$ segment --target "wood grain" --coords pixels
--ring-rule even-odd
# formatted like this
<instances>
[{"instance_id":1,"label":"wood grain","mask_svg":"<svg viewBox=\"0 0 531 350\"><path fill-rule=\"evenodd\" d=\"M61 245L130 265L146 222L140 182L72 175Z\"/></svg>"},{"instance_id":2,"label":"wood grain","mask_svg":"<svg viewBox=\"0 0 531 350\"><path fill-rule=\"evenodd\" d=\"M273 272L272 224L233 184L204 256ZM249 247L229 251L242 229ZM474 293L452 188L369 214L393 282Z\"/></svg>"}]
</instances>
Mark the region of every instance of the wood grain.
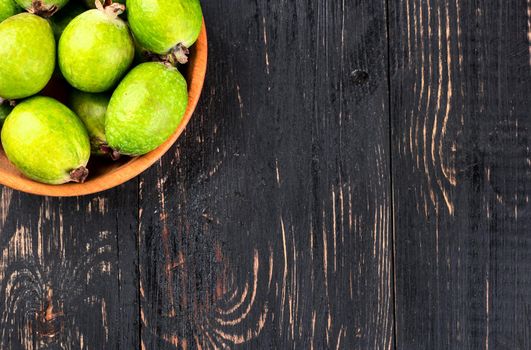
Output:
<instances>
[{"instance_id":1,"label":"wood grain","mask_svg":"<svg viewBox=\"0 0 531 350\"><path fill-rule=\"evenodd\" d=\"M138 312L136 232L137 201L131 201L135 196L137 181L100 196L66 199L55 199L30 196L5 188L1 189L0 237L0 349L133 349L138 343Z\"/></svg>"},{"instance_id":2,"label":"wood grain","mask_svg":"<svg viewBox=\"0 0 531 350\"><path fill-rule=\"evenodd\" d=\"M199 109L176 148L141 177L140 264L142 311L142 349L265 349L391 349L393 345L388 112L385 2L289 2L279 1L261 2L233 1L230 5L220 2L203 2L206 21L209 25L209 72ZM355 70L368 72L364 79L354 79L351 74Z\"/></svg>"},{"instance_id":3,"label":"wood grain","mask_svg":"<svg viewBox=\"0 0 531 350\"><path fill-rule=\"evenodd\" d=\"M161 160L135 180L101 195L66 199L39 198L0 188L0 349L169 349L530 349L531 210L529 200L531 179L530 132L531 7L528 0L500 1L473 0L331 1L203 1L203 8L209 28L209 71L199 108L179 141Z\"/></svg>"},{"instance_id":4,"label":"wood grain","mask_svg":"<svg viewBox=\"0 0 531 350\"><path fill-rule=\"evenodd\" d=\"M391 110L393 133L393 171L395 234L396 305L397 349L528 349L531 345L529 315L531 296L529 291L530 245L527 235L530 231L529 187L531 176L529 145L530 107L529 5L526 0L512 1L406 0L390 3Z\"/></svg>"}]
</instances>

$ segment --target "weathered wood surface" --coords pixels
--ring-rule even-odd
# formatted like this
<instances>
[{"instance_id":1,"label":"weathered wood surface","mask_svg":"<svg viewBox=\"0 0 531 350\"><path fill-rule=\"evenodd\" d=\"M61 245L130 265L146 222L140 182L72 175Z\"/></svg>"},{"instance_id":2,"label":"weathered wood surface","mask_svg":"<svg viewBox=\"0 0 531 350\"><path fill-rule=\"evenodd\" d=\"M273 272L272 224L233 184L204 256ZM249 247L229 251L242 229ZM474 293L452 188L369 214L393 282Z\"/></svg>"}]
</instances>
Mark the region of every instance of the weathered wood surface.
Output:
<instances>
[{"instance_id":1,"label":"weathered wood surface","mask_svg":"<svg viewBox=\"0 0 531 350\"><path fill-rule=\"evenodd\" d=\"M396 321L397 349L531 349L531 240L531 216L529 200L531 180L530 130L531 126L530 22L531 4L527 0L496 1L430 0L390 2L390 51L394 208L395 225Z\"/></svg>"},{"instance_id":2,"label":"weathered wood surface","mask_svg":"<svg viewBox=\"0 0 531 350\"><path fill-rule=\"evenodd\" d=\"M140 205L140 266L142 325L142 343L145 349L162 349L180 346L211 348L389 349L392 345L391 255L387 60L387 46L384 2L261 2L235 1L230 4L203 2L206 21L209 25L210 67L202 101L194 119L175 150L141 178ZM371 75L366 82L356 85L350 74L356 69L367 70Z\"/></svg>"},{"instance_id":3,"label":"weathered wood surface","mask_svg":"<svg viewBox=\"0 0 531 350\"><path fill-rule=\"evenodd\" d=\"M123 186L99 196L65 199L57 199L38 197L2 188L1 193L0 230L0 349L133 349L139 345L138 297L138 279L136 246L138 206L137 181L133 181Z\"/></svg>"},{"instance_id":4,"label":"weathered wood surface","mask_svg":"<svg viewBox=\"0 0 531 350\"><path fill-rule=\"evenodd\" d=\"M429 0L373 1L203 1L210 48L208 76L200 105L184 135L161 161L137 179L100 195L68 199L39 198L2 188L0 199L0 349L528 349L531 345L529 276L531 269L529 186L531 177L529 142L530 115L531 10L527 0L501 1Z\"/></svg>"}]
</instances>

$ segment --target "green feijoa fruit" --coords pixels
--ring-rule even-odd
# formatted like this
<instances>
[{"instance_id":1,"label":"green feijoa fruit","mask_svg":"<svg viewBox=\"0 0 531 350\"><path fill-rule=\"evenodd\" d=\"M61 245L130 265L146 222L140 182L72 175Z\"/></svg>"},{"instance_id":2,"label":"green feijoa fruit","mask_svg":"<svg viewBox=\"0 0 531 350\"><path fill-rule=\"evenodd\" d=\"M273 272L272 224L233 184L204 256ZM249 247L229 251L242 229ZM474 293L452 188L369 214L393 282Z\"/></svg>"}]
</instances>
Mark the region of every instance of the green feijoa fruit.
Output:
<instances>
[{"instance_id":1,"label":"green feijoa fruit","mask_svg":"<svg viewBox=\"0 0 531 350\"><path fill-rule=\"evenodd\" d=\"M21 13L7 19L0 23L0 97L7 99L18 99L28 97L35 94L45 87L53 73L55 65L55 42L51 26L48 21L38 16L27 13Z\"/></svg>"},{"instance_id":2,"label":"green feijoa fruit","mask_svg":"<svg viewBox=\"0 0 531 350\"><path fill-rule=\"evenodd\" d=\"M21 8L18 6L14 0L0 0L0 22L12 16L21 12Z\"/></svg>"},{"instance_id":3,"label":"green feijoa fruit","mask_svg":"<svg viewBox=\"0 0 531 350\"><path fill-rule=\"evenodd\" d=\"M171 62L177 61L181 63L187 63L187 58L188 48L195 43L199 35L202 24L202 12L199 0L127 0L128 18L129 25L140 45L150 52L165 56L164 58Z\"/></svg>"},{"instance_id":4,"label":"green feijoa fruit","mask_svg":"<svg viewBox=\"0 0 531 350\"><path fill-rule=\"evenodd\" d=\"M76 17L82 13L86 11L86 9L80 3L76 1L72 1L66 5L64 9L63 9L51 18L51 22L54 33L56 40L60 40L59 39L64 30L71 21Z\"/></svg>"},{"instance_id":5,"label":"green feijoa fruit","mask_svg":"<svg viewBox=\"0 0 531 350\"><path fill-rule=\"evenodd\" d=\"M26 100L16 106L6 119L1 134L2 145L9 160L26 176L37 181L50 184L60 184L68 182L83 182L88 174L86 166L90 156L90 144L88 136L83 124L75 114L65 106L52 98L38 96Z\"/></svg>"},{"instance_id":6,"label":"green feijoa fruit","mask_svg":"<svg viewBox=\"0 0 531 350\"><path fill-rule=\"evenodd\" d=\"M1 103L3 104L0 104L0 128L2 127L5 120L12 110L12 107L5 103Z\"/></svg>"},{"instance_id":7,"label":"green feijoa fruit","mask_svg":"<svg viewBox=\"0 0 531 350\"><path fill-rule=\"evenodd\" d=\"M115 4L102 9L88 10L72 20L65 29L59 41L58 51L59 65L61 71L66 80L74 87L85 92L97 93L106 91L113 87L123 77L133 60L135 51L132 38L126 23L116 16L123 10L123 5Z\"/></svg>"},{"instance_id":8,"label":"green feijoa fruit","mask_svg":"<svg viewBox=\"0 0 531 350\"><path fill-rule=\"evenodd\" d=\"M69 0L15 0L21 7L25 9L29 12L45 17L49 17L56 13L56 12L67 4Z\"/></svg>"},{"instance_id":9,"label":"green feijoa fruit","mask_svg":"<svg viewBox=\"0 0 531 350\"><path fill-rule=\"evenodd\" d=\"M105 116L110 98L105 94L92 94L74 90L70 96L70 106L72 109L83 122L88 132L91 144L92 153L96 155L102 155L107 153L107 144L105 134Z\"/></svg>"},{"instance_id":10,"label":"green feijoa fruit","mask_svg":"<svg viewBox=\"0 0 531 350\"><path fill-rule=\"evenodd\" d=\"M133 69L128 74L119 85L111 97L106 116L105 128L108 144L115 152L126 155L142 155L155 149L167 140L176 129L181 121L186 109L188 101L187 82L177 69L158 62L150 62L141 64Z\"/></svg>"}]
</instances>

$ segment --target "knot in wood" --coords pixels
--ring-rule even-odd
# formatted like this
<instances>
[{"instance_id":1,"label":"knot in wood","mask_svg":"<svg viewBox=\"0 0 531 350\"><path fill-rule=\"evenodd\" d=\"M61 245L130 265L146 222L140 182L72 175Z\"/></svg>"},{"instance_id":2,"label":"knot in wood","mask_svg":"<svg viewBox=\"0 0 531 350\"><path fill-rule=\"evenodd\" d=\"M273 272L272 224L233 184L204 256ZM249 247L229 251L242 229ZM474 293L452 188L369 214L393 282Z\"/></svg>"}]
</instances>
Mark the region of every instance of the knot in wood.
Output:
<instances>
[{"instance_id":1,"label":"knot in wood","mask_svg":"<svg viewBox=\"0 0 531 350\"><path fill-rule=\"evenodd\" d=\"M351 78L353 82L357 85L362 85L368 82L369 77L369 73L363 70L361 70L355 69L351 74Z\"/></svg>"}]
</instances>

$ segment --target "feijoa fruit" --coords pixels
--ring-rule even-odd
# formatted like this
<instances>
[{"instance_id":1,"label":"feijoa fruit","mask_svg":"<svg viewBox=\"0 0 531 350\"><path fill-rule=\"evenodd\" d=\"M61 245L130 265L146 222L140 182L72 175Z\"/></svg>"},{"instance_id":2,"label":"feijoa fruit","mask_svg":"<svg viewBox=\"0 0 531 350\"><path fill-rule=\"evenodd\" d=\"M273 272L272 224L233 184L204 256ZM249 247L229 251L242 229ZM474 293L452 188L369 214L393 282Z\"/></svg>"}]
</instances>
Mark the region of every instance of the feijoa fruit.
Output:
<instances>
[{"instance_id":1,"label":"feijoa fruit","mask_svg":"<svg viewBox=\"0 0 531 350\"><path fill-rule=\"evenodd\" d=\"M0 23L0 97L7 99L21 99L35 94L44 88L52 76L55 65L55 41L52 29L48 21L38 16L28 13L22 13L11 17Z\"/></svg>"},{"instance_id":2,"label":"feijoa fruit","mask_svg":"<svg viewBox=\"0 0 531 350\"><path fill-rule=\"evenodd\" d=\"M86 167L90 154L90 144L87 132L78 117L68 108L54 99L47 97L37 96L26 100L17 105L6 119L1 132L2 145L9 160L26 176L37 181L50 184L60 184L68 182L83 182L89 173Z\"/></svg>"},{"instance_id":3,"label":"feijoa fruit","mask_svg":"<svg viewBox=\"0 0 531 350\"><path fill-rule=\"evenodd\" d=\"M0 0L0 22L20 12L21 10L14 0Z\"/></svg>"},{"instance_id":4,"label":"feijoa fruit","mask_svg":"<svg viewBox=\"0 0 531 350\"><path fill-rule=\"evenodd\" d=\"M114 4L103 9L100 3L100 8L86 11L72 20L65 29L59 41L58 51L59 67L66 80L74 87L85 92L97 93L106 91L115 86L126 72L133 60L135 51L132 38L126 23L117 16L123 11L124 5Z\"/></svg>"},{"instance_id":5,"label":"feijoa fruit","mask_svg":"<svg viewBox=\"0 0 531 350\"><path fill-rule=\"evenodd\" d=\"M105 134L105 116L109 100L109 96L105 94L92 94L75 90L71 93L69 105L72 109L82 121L87 129L91 144L92 154L99 155L108 153L107 144Z\"/></svg>"},{"instance_id":6,"label":"feijoa fruit","mask_svg":"<svg viewBox=\"0 0 531 350\"><path fill-rule=\"evenodd\" d=\"M167 140L176 129L181 121L186 109L188 101L187 82L176 68L159 62L148 62L139 65L129 72L113 93L107 111L105 123L105 131L109 147L120 154L136 156L147 153L155 149Z\"/></svg>"},{"instance_id":7,"label":"feijoa fruit","mask_svg":"<svg viewBox=\"0 0 531 350\"><path fill-rule=\"evenodd\" d=\"M203 16L199 0L127 0L128 16L128 22L135 37L143 48L153 53L164 56L163 58L173 63L177 62L186 64L187 60L188 48L194 44L198 37L201 30Z\"/></svg>"}]
</instances>

